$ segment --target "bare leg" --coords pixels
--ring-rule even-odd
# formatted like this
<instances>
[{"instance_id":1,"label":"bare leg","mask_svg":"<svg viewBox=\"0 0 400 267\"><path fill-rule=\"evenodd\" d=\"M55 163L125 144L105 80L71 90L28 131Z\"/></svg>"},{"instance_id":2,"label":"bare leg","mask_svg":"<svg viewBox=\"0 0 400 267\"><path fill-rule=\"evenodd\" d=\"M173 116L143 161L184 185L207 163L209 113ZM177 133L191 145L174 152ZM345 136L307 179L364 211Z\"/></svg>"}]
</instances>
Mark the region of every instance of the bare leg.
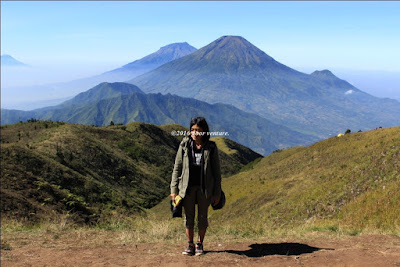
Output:
<instances>
[{"instance_id":1,"label":"bare leg","mask_svg":"<svg viewBox=\"0 0 400 267\"><path fill-rule=\"evenodd\" d=\"M207 229L199 229L198 234L199 234L199 238L198 242L201 243L203 243L206 232Z\"/></svg>"},{"instance_id":2,"label":"bare leg","mask_svg":"<svg viewBox=\"0 0 400 267\"><path fill-rule=\"evenodd\" d=\"M188 243L189 242L193 243L194 233L194 229L192 228L186 228L186 235L188 239Z\"/></svg>"}]
</instances>

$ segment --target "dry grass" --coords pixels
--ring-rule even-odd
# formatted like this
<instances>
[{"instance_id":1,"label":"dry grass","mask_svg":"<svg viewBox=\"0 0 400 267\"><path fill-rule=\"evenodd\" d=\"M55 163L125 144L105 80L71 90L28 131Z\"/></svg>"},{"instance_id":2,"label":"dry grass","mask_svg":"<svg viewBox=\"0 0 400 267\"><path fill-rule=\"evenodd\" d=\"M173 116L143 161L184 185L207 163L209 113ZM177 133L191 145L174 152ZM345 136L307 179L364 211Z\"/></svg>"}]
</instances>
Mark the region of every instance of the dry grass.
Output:
<instances>
[{"instance_id":1,"label":"dry grass","mask_svg":"<svg viewBox=\"0 0 400 267\"><path fill-rule=\"evenodd\" d=\"M350 233L379 231L390 234L399 234L400 216L399 197L400 186L399 182L400 172L400 127L347 135L341 138L331 138L306 148L294 148L275 153L263 159L251 170L237 174L223 181L223 187L227 197L227 204L223 211L211 213L211 220L226 225L232 225L230 233L241 235L264 235L279 229L304 227L311 230L314 226L312 222L318 222L317 229L331 229Z\"/></svg>"},{"instance_id":2,"label":"dry grass","mask_svg":"<svg viewBox=\"0 0 400 267\"><path fill-rule=\"evenodd\" d=\"M186 243L186 237L182 219L174 219L154 220L154 218L143 218L129 219L131 224L127 227L127 222L116 222L107 229L98 227L84 227L70 224L66 227L63 222L43 222L39 225L29 228L22 222L14 221L10 220L2 222L2 249L11 250L14 248L31 247L38 248L53 248L66 249L74 247L80 247L91 248L113 246L132 246L144 243L160 243L167 244ZM258 242L275 240L279 240L282 242L286 240L308 240L317 239L323 237L331 240L344 238L351 235L360 234L334 227L325 226L319 227L310 225L293 228L284 228L272 230L265 229L258 233L246 231L245 229L239 229L233 225L225 225L219 226L215 224L211 224L207 233L206 238L207 242L222 243L227 243L246 242L250 240L257 240ZM367 233L382 234L386 234L378 231L372 231Z\"/></svg>"},{"instance_id":3,"label":"dry grass","mask_svg":"<svg viewBox=\"0 0 400 267\"><path fill-rule=\"evenodd\" d=\"M219 150L227 154L227 155L231 155L239 152L237 151L239 150L229 148L224 140L224 138L222 137L216 137L209 139L215 142Z\"/></svg>"},{"instance_id":4,"label":"dry grass","mask_svg":"<svg viewBox=\"0 0 400 267\"><path fill-rule=\"evenodd\" d=\"M227 238L255 238L267 236L298 235L317 233L340 235L356 235L364 233L374 233L395 235L400 236L400 206L395 203L400 203L400 127L347 135L341 138L331 138L308 147L297 147L276 153L264 158L252 168L222 180L222 185L227 197L227 204L222 211L210 211L210 236L220 236ZM160 219L169 217L167 198L151 210L156 218Z\"/></svg>"}]
</instances>

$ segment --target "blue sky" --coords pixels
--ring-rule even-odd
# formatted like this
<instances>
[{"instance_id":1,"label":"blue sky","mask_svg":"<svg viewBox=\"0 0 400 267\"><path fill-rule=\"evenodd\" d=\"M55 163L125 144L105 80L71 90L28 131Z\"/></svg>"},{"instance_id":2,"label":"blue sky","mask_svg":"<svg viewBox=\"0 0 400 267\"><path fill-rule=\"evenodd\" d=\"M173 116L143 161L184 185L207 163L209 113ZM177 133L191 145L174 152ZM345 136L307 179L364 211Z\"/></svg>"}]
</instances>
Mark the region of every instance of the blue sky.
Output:
<instances>
[{"instance_id":1,"label":"blue sky","mask_svg":"<svg viewBox=\"0 0 400 267\"><path fill-rule=\"evenodd\" d=\"M19 60L32 65L68 65L79 64L83 66L96 65L106 68L117 67L147 55L170 43L185 41L197 48L204 46L223 35L240 35L280 62L295 69L333 69L337 68L359 70L400 71L400 2L314 2L263 2L259 1L249 2L230 1L212 2L184 2L86 1L63 2L59 1L23 2L1 1L1 54L10 54Z\"/></svg>"}]
</instances>

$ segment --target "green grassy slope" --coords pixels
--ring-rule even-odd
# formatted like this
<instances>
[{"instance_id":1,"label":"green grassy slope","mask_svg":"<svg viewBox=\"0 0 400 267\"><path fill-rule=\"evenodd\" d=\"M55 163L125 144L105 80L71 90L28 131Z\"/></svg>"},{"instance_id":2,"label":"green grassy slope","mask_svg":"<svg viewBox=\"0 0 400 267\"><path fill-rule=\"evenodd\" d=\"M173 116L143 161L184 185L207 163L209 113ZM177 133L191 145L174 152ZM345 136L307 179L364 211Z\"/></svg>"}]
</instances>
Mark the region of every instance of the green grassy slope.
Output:
<instances>
[{"instance_id":1,"label":"green grassy slope","mask_svg":"<svg viewBox=\"0 0 400 267\"><path fill-rule=\"evenodd\" d=\"M317 143L309 147L297 147L272 154L262 159L250 168L223 180L222 185L227 197L226 205L223 210L210 212L211 231L238 236L254 236L267 235L275 231L283 231L308 229L315 230L321 229L336 231L340 230L355 233L366 231L400 234L400 127L396 127L366 132L349 134L342 137L333 137ZM158 219L169 217L165 203L162 203L152 209L158 214Z\"/></svg>"},{"instance_id":2,"label":"green grassy slope","mask_svg":"<svg viewBox=\"0 0 400 267\"><path fill-rule=\"evenodd\" d=\"M30 223L60 214L68 214L76 222L95 222L112 214L138 214L142 210L152 207L169 194L169 185L176 152L180 140L165 130L177 126L167 125L160 127L151 124L137 123L104 127L96 127L45 121L33 121L1 127L1 211L3 216L27 219ZM249 159L237 163L239 168L259 155L245 148L243 154ZM222 165L227 167L234 159L221 151ZM238 171L235 169L222 167L224 175L230 175Z\"/></svg>"},{"instance_id":3,"label":"green grassy slope","mask_svg":"<svg viewBox=\"0 0 400 267\"><path fill-rule=\"evenodd\" d=\"M125 127L114 127L100 128L77 125L39 121L2 127L2 143L1 147L2 161L1 187L2 195L2 213L17 217L25 217L32 221L45 217L49 217L53 213L71 213L77 221L83 221L87 222L97 218L102 212L115 210L128 213L136 213L144 208L148 208L156 204L166 193L170 178L171 166L178 141L156 126L143 124L131 124Z\"/></svg>"},{"instance_id":4,"label":"green grassy slope","mask_svg":"<svg viewBox=\"0 0 400 267\"><path fill-rule=\"evenodd\" d=\"M264 231L271 228L287 226L291 227L318 221L330 221L337 226L350 227L361 229L368 228L395 231L400 225L400 179L400 127L346 135L340 138L334 137L305 148L295 148L276 153L262 160L253 170L240 173L226 180L224 186L229 200L225 210L215 215L215 219L234 225L240 225ZM251 222L246 222L245 218L252 218Z\"/></svg>"}]
</instances>

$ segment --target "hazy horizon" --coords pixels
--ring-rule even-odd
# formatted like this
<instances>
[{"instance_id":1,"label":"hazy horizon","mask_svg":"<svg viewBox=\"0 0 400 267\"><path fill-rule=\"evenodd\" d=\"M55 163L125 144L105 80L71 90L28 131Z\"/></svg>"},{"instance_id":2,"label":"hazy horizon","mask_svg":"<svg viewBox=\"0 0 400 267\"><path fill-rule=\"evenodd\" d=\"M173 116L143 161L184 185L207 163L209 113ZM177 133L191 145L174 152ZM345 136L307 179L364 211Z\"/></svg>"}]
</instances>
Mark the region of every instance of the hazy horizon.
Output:
<instances>
[{"instance_id":1,"label":"hazy horizon","mask_svg":"<svg viewBox=\"0 0 400 267\"><path fill-rule=\"evenodd\" d=\"M1 86L2 96L1 100L2 108L28 110L45 106L52 105L53 101L48 100L57 100L53 103L57 104L74 96L73 94L61 97L60 98L50 94L42 95L38 94L27 95L25 98L12 91L19 88L54 84L68 82L97 75L122 66L130 62L126 62L122 64L110 64L103 66L93 64L84 66L78 69L73 66L48 66L12 67L2 68L2 73ZM391 98L400 102L400 72L380 71L353 70L347 69L334 69L330 69L338 78L345 80L364 92L380 98ZM310 67L304 67L288 66L301 72L309 74L317 70L323 70ZM18 79L22 75L24 76L24 80ZM37 105L33 104L38 101ZM48 71L51 71L50 75Z\"/></svg>"},{"instance_id":2,"label":"hazy horizon","mask_svg":"<svg viewBox=\"0 0 400 267\"><path fill-rule=\"evenodd\" d=\"M14 90L30 87L39 87L43 85L59 84L90 77L95 76L120 67L133 61L128 62L96 64L80 64L78 68L74 65L64 65L60 66L42 65L36 66L29 63L29 67L1 67L1 94L2 92L1 104L2 108L13 109L29 110L60 103L74 96L74 94L66 95L58 97L50 92L43 95L39 93L22 96ZM394 99L400 102L400 72L363 70L356 70L336 68L327 68L339 78L345 80L362 91L377 97ZM301 72L309 74L317 70L324 70L311 67L293 66L288 66ZM19 79L22 75L25 79Z\"/></svg>"}]
</instances>

